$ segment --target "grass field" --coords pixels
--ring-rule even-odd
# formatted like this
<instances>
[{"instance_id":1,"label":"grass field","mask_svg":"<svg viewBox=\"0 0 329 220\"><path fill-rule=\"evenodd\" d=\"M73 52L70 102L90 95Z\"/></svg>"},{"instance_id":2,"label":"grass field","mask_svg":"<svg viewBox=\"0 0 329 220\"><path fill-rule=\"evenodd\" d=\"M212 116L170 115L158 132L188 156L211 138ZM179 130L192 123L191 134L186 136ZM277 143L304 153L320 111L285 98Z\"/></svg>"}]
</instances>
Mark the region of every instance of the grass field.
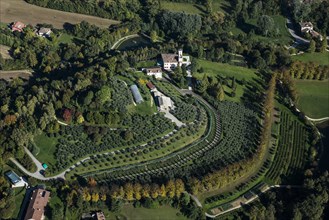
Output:
<instances>
[{"instance_id":1,"label":"grass field","mask_svg":"<svg viewBox=\"0 0 329 220\"><path fill-rule=\"evenodd\" d=\"M194 76L199 79L202 78L203 74L205 73L209 76L223 75L224 76L233 77L233 75L236 79L243 80L241 79L250 80L253 78L257 78L257 76L254 69L249 69L244 67L236 66L231 65L217 62L213 62L204 60L199 60L200 67L204 67L204 73L193 73L193 77Z\"/></svg>"},{"instance_id":2,"label":"grass field","mask_svg":"<svg viewBox=\"0 0 329 220\"><path fill-rule=\"evenodd\" d=\"M161 1L161 8L164 9L177 12L183 12L191 14L199 14L206 13L206 9L204 5L200 4L187 3L183 2L184 3L177 2ZM213 3L213 10L214 12L219 11L227 12L228 14L228 9L230 8L230 4L229 1L221 0L214 0Z\"/></svg>"},{"instance_id":3,"label":"grass field","mask_svg":"<svg viewBox=\"0 0 329 220\"><path fill-rule=\"evenodd\" d=\"M13 219L17 219L18 217L19 212L25 195L26 191L27 190L23 187L24 188L18 188L14 189L15 196L14 194L15 200L15 204L16 206L12 216Z\"/></svg>"},{"instance_id":4,"label":"grass field","mask_svg":"<svg viewBox=\"0 0 329 220\"><path fill-rule=\"evenodd\" d=\"M199 14L203 12L200 9L200 8L203 9L203 7L202 5L198 5L190 3L181 3L175 2L161 1L161 5L162 9L171 10L169 11L183 12L191 14Z\"/></svg>"},{"instance_id":5,"label":"grass field","mask_svg":"<svg viewBox=\"0 0 329 220\"><path fill-rule=\"evenodd\" d=\"M329 117L329 80L324 81L296 80L296 85L299 96L299 100L297 105L299 109L305 113L308 117L315 118Z\"/></svg>"},{"instance_id":6,"label":"grass field","mask_svg":"<svg viewBox=\"0 0 329 220\"><path fill-rule=\"evenodd\" d=\"M42 134L40 135L35 137L34 140L35 145L39 148L39 151L36 157L40 162L48 164L49 168L50 167L56 163L55 154L54 156L56 148L57 140L56 138L51 138L45 135L46 134Z\"/></svg>"},{"instance_id":7,"label":"grass field","mask_svg":"<svg viewBox=\"0 0 329 220\"><path fill-rule=\"evenodd\" d=\"M182 214L176 209L169 206L159 206L161 207L154 209L142 208L135 208L131 205L125 205L122 209L122 210L119 214L115 214L111 213L110 215L105 217L109 217L109 219L115 219L136 220L183 220L187 219L186 217L182 216Z\"/></svg>"},{"instance_id":8,"label":"grass field","mask_svg":"<svg viewBox=\"0 0 329 220\"><path fill-rule=\"evenodd\" d=\"M294 60L298 60L304 62L313 62L317 63L321 65L329 65L329 52L324 52L326 53L305 53L300 55L292 56L293 61Z\"/></svg>"},{"instance_id":9,"label":"grass field","mask_svg":"<svg viewBox=\"0 0 329 220\"><path fill-rule=\"evenodd\" d=\"M86 15L74 13L64 12L56 10L44 8L29 4L22 0L0 0L0 6L1 22L8 23L15 21L20 21L26 24L30 24L35 25L39 23L43 23L52 24L56 28L63 28L63 23L69 23L74 24L79 23L84 20L92 24L105 28L113 24L119 23L119 21L112 20Z\"/></svg>"}]
</instances>

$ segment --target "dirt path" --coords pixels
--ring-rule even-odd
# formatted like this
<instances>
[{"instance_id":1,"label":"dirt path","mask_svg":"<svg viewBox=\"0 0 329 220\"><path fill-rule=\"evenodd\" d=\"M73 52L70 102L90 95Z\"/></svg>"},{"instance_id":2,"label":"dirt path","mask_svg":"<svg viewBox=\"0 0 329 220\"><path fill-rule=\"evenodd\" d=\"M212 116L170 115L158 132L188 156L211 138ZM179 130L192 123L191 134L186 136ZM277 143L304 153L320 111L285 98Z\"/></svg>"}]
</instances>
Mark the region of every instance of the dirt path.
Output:
<instances>
[{"instance_id":1,"label":"dirt path","mask_svg":"<svg viewBox=\"0 0 329 220\"><path fill-rule=\"evenodd\" d=\"M96 17L82 14L66 12L41 7L26 3L24 0L0 0L0 18L1 22L8 23L16 21L20 21L27 24L35 25L39 23L43 23L52 24L56 28L62 29L65 22L73 24L79 23L84 20L92 24L105 28L111 25L116 24L121 22L119 21L113 20Z\"/></svg>"},{"instance_id":2,"label":"dirt path","mask_svg":"<svg viewBox=\"0 0 329 220\"><path fill-rule=\"evenodd\" d=\"M3 79L7 81L11 81L16 78L21 78L27 80L32 76L32 72L28 70L19 70L5 71L1 71L0 69L0 79Z\"/></svg>"}]
</instances>

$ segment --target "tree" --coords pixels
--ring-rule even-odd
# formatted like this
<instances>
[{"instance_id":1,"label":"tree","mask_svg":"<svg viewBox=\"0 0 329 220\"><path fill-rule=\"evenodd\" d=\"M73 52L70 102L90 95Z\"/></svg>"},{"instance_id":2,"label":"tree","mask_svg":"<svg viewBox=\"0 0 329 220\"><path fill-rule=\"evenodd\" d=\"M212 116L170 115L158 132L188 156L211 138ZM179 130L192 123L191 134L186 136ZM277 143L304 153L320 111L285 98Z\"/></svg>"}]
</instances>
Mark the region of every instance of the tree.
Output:
<instances>
[{"instance_id":1,"label":"tree","mask_svg":"<svg viewBox=\"0 0 329 220\"><path fill-rule=\"evenodd\" d=\"M206 74L204 74L202 79L197 86L197 91L202 94L203 93L208 89L209 83L208 78Z\"/></svg>"},{"instance_id":2,"label":"tree","mask_svg":"<svg viewBox=\"0 0 329 220\"><path fill-rule=\"evenodd\" d=\"M91 200L93 203L97 203L99 200L99 194L95 192L94 193L93 192L91 196Z\"/></svg>"},{"instance_id":3,"label":"tree","mask_svg":"<svg viewBox=\"0 0 329 220\"><path fill-rule=\"evenodd\" d=\"M264 36L268 36L272 35L272 34L275 29L275 24L273 18L267 15L263 15L259 17L257 21L257 25L259 33Z\"/></svg>"},{"instance_id":4,"label":"tree","mask_svg":"<svg viewBox=\"0 0 329 220\"><path fill-rule=\"evenodd\" d=\"M316 42L312 39L310 42L308 50L309 53L314 53L316 48Z\"/></svg>"},{"instance_id":5,"label":"tree","mask_svg":"<svg viewBox=\"0 0 329 220\"><path fill-rule=\"evenodd\" d=\"M65 122L70 122L72 118L72 114L70 109L65 109L63 114L63 118Z\"/></svg>"},{"instance_id":6,"label":"tree","mask_svg":"<svg viewBox=\"0 0 329 220\"><path fill-rule=\"evenodd\" d=\"M110 100L111 96L111 89L107 86L105 85L101 87L101 88L96 94L97 99L99 100L101 104L103 104L108 101Z\"/></svg>"},{"instance_id":7,"label":"tree","mask_svg":"<svg viewBox=\"0 0 329 220\"><path fill-rule=\"evenodd\" d=\"M219 82L216 87L216 99L220 101L223 101L225 97L225 93L223 87Z\"/></svg>"},{"instance_id":8,"label":"tree","mask_svg":"<svg viewBox=\"0 0 329 220\"><path fill-rule=\"evenodd\" d=\"M321 42L320 52L323 53L327 52L326 51L326 49L328 45L326 37L324 37L324 38Z\"/></svg>"},{"instance_id":9,"label":"tree","mask_svg":"<svg viewBox=\"0 0 329 220\"><path fill-rule=\"evenodd\" d=\"M166 190L169 197L172 198L175 196L175 182L173 180L169 180L166 185Z\"/></svg>"},{"instance_id":10,"label":"tree","mask_svg":"<svg viewBox=\"0 0 329 220\"><path fill-rule=\"evenodd\" d=\"M133 200L134 191L133 189L133 185L131 183L127 183L124 185L125 197L126 199L130 201Z\"/></svg>"},{"instance_id":11,"label":"tree","mask_svg":"<svg viewBox=\"0 0 329 220\"><path fill-rule=\"evenodd\" d=\"M141 192L142 188L141 184L137 183L136 182L133 186L133 188L134 196L136 200L140 200L141 198Z\"/></svg>"},{"instance_id":12,"label":"tree","mask_svg":"<svg viewBox=\"0 0 329 220\"><path fill-rule=\"evenodd\" d=\"M157 41L158 38L157 33L156 31L152 30L150 34L151 41L153 42L153 43Z\"/></svg>"},{"instance_id":13,"label":"tree","mask_svg":"<svg viewBox=\"0 0 329 220\"><path fill-rule=\"evenodd\" d=\"M179 199L180 196L184 191L185 190L184 183L181 179L176 179L175 182L175 193L176 197L178 197Z\"/></svg>"},{"instance_id":14,"label":"tree","mask_svg":"<svg viewBox=\"0 0 329 220\"><path fill-rule=\"evenodd\" d=\"M151 185L151 192L150 193L152 198L155 199L159 196L159 185L154 183Z\"/></svg>"}]
</instances>

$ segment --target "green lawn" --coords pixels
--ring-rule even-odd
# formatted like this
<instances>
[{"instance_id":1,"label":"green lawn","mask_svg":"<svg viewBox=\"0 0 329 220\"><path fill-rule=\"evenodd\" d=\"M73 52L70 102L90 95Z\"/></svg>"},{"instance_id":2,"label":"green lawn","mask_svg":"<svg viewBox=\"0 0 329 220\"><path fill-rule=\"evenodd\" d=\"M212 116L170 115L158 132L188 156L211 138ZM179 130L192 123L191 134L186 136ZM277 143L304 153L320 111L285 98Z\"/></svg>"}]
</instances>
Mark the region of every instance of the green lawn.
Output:
<instances>
[{"instance_id":1,"label":"green lawn","mask_svg":"<svg viewBox=\"0 0 329 220\"><path fill-rule=\"evenodd\" d=\"M233 75L236 79L243 80L241 79L250 80L253 78L257 78L259 77L255 74L255 70L243 67L226 64L217 62L213 62L205 60L199 60L200 67L204 67L204 73L193 73L193 77L194 76L199 79L201 79L205 72L208 76L213 76L220 75L224 76L233 77Z\"/></svg>"},{"instance_id":2,"label":"green lawn","mask_svg":"<svg viewBox=\"0 0 329 220\"><path fill-rule=\"evenodd\" d=\"M23 186L22 188L18 188L14 189L15 196L13 197L15 197L14 202L15 200L15 206L16 204L15 210L13 212L12 218L15 219L19 218L18 217L19 212L25 195L26 191L26 190Z\"/></svg>"},{"instance_id":3,"label":"green lawn","mask_svg":"<svg viewBox=\"0 0 329 220\"><path fill-rule=\"evenodd\" d=\"M296 80L296 85L299 96L299 100L297 105L300 110L304 112L308 117L314 118L329 117L329 80L324 81Z\"/></svg>"},{"instance_id":4,"label":"green lawn","mask_svg":"<svg viewBox=\"0 0 329 220\"><path fill-rule=\"evenodd\" d=\"M187 218L182 215L179 211L178 209L173 208L169 206L159 206L161 207L154 209L142 208L135 208L131 205L125 205L122 209L122 210L119 214L115 214L111 213L110 216L105 216L110 218L111 219L116 219L137 220L186 220ZM120 217L122 218L116 218L116 216Z\"/></svg>"},{"instance_id":5,"label":"green lawn","mask_svg":"<svg viewBox=\"0 0 329 220\"><path fill-rule=\"evenodd\" d=\"M47 136L44 133L40 135L35 137L34 138L34 142L36 146L39 150L36 154L36 157L40 162L48 164L49 167L54 166L56 162L55 155L54 156L56 148L57 140L56 138L51 138Z\"/></svg>"},{"instance_id":6,"label":"green lawn","mask_svg":"<svg viewBox=\"0 0 329 220\"><path fill-rule=\"evenodd\" d=\"M166 1L161 1L161 8L164 9L177 12L183 12L191 14L198 14L205 13L205 6L201 4L185 3L174 2ZM224 12L229 13L229 10L228 10L231 6L229 1L223 0L213 0L212 6L213 10L213 12L219 11L223 11Z\"/></svg>"},{"instance_id":7,"label":"green lawn","mask_svg":"<svg viewBox=\"0 0 329 220\"><path fill-rule=\"evenodd\" d=\"M72 41L74 37L75 36L64 33L61 33L61 34L58 38L58 40L57 38L58 43L63 43L63 44L67 43L67 44L72 42Z\"/></svg>"},{"instance_id":8,"label":"green lawn","mask_svg":"<svg viewBox=\"0 0 329 220\"><path fill-rule=\"evenodd\" d=\"M200 14L203 12L199 9L201 8L201 9L205 8L201 5L198 5L190 3L181 3L175 2L161 1L161 8L164 9L177 12L185 12L191 14Z\"/></svg>"},{"instance_id":9,"label":"green lawn","mask_svg":"<svg viewBox=\"0 0 329 220\"><path fill-rule=\"evenodd\" d=\"M317 63L321 65L329 65L329 52L324 52L326 53L305 53L300 55L292 56L293 61L294 60L298 60L304 62L313 62Z\"/></svg>"}]
</instances>

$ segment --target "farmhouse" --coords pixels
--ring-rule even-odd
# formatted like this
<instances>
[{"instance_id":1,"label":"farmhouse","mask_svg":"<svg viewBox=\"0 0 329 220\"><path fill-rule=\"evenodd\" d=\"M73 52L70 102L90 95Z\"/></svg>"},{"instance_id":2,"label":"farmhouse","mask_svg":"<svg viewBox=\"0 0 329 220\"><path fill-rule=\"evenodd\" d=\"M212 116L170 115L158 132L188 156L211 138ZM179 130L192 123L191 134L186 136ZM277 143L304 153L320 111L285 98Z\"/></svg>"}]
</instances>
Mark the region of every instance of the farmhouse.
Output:
<instances>
[{"instance_id":1,"label":"farmhouse","mask_svg":"<svg viewBox=\"0 0 329 220\"><path fill-rule=\"evenodd\" d=\"M29 205L27 209L26 214L24 220L39 220L44 219L44 212L50 197L50 192L42 189L37 189L33 191L32 194Z\"/></svg>"},{"instance_id":2,"label":"farmhouse","mask_svg":"<svg viewBox=\"0 0 329 220\"><path fill-rule=\"evenodd\" d=\"M6 176L11 183L12 184L12 188L23 187L28 185L28 183L27 182L23 180L23 178L18 176L14 171L9 171L5 173Z\"/></svg>"},{"instance_id":3,"label":"farmhouse","mask_svg":"<svg viewBox=\"0 0 329 220\"><path fill-rule=\"evenodd\" d=\"M40 30L37 31L37 35L43 37L50 37L50 35L52 32L53 31L49 28L42 27L38 29Z\"/></svg>"},{"instance_id":4,"label":"farmhouse","mask_svg":"<svg viewBox=\"0 0 329 220\"><path fill-rule=\"evenodd\" d=\"M148 76L153 76L158 79L161 79L162 77L162 71L161 67L153 67L149 68L145 68L144 70Z\"/></svg>"},{"instance_id":5,"label":"farmhouse","mask_svg":"<svg viewBox=\"0 0 329 220\"><path fill-rule=\"evenodd\" d=\"M14 31L22 32L23 30L26 26L25 24L19 21L14 22L11 26L11 30Z\"/></svg>"},{"instance_id":6,"label":"farmhouse","mask_svg":"<svg viewBox=\"0 0 329 220\"><path fill-rule=\"evenodd\" d=\"M138 88L136 85L132 85L130 88L131 91L133 95L134 99L137 104L141 104L139 103L143 102L143 100Z\"/></svg>"},{"instance_id":7,"label":"farmhouse","mask_svg":"<svg viewBox=\"0 0 329 220\"><path fill-rule=\"evenodd\" d=\"M183 51L184 50L180 49L178 50L178 54L161 54L162 61L163 67L166 70L172 70L176 68L178 66L186 65L187 66L191 64L189 56L183 56Z\"/></svg>"}]
</instances>

